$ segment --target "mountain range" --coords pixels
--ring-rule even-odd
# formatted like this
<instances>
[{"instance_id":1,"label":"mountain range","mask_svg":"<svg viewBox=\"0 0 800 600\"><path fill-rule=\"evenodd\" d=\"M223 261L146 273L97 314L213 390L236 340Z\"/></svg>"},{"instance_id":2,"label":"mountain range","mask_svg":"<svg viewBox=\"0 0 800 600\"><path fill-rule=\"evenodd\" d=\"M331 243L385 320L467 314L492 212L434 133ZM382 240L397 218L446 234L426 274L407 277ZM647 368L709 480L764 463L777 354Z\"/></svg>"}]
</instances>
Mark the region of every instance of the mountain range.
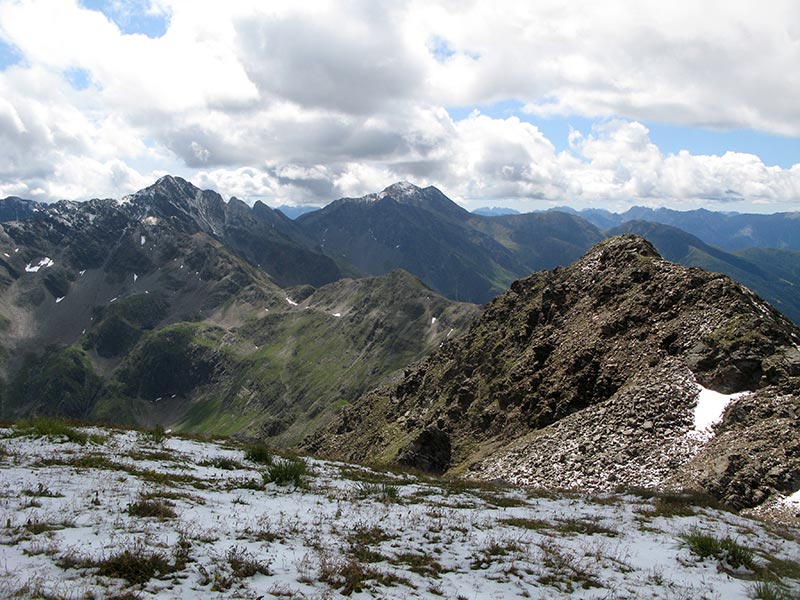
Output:
<instances>
[{"instance_id":1,"label":"mountain range","mask_svg":"<svg viewBox=\"0 0 800 600\"><path fill-rule=\"evenodd\" d=\"M260 202L248 205L169 175L125 198L42 204L11 197L0 202L0 418L46 414L140 426L165 424L177 429L268 438L272 444L365 460L388 460L429 470L481 477L500 477L528 484L592 486L605 477L631 486L637 473L617 466L642 449L617 435L602 454L596 442L612 434L595 423L620 423L654 448L685 437L698 384L722 392L754 391L735 406L750 406L754 416L785 390L788 406L796 401L796 328L751 291L717 274L681 267L676 262L729 274L797 321L800 310L795 290L800 280L800 251L758 247L726 251L672 225L632 219L605 230L578 215L560 211L487 216L467 212L436 189L402 182L360 198L343 198L294 220ZM727 446L708 454L706 445L693 443L674 453L680 465L651 456L641 463L659 474L651 483L687 482L732 504L749 505L791 488L798 469L787 457L769 477L759 467L767 462L761 417L742 416L721 426L754 438L746 481L721 481L702 461L734 460ZM591 452L598 464L561 460L573 470L557 476L531 467L532 459L571 435L577 441L573 453ZM795 446L783 429L772 434L789 456ZM652 406L639 407L635 395L654 398Z\"/></svg>"}]
</instances>

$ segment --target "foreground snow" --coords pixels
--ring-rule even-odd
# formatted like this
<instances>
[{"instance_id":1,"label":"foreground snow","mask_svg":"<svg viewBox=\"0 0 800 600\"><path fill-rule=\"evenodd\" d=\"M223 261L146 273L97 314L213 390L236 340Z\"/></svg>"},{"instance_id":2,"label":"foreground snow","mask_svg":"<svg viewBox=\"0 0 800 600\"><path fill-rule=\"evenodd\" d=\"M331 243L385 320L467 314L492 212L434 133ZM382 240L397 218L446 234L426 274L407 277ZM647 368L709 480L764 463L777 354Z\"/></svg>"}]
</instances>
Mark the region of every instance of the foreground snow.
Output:
<instances>
[{"instance_id":1,"label":"foreground snow","mask_svg":"<svg viewBox=\"0 0 800 600\"><path fill-rule=\"evenodd\" d=\"M777 561L797 561L800 551L796 530L780 529L725 512L687 505L674 499L608 495L591 497L462 485L370 470L337 463L309 460L310 474L300 487L262 483L265 466L245 460L243 451L231 442L204 442L170 437L157 444L145 433L89 428L96 441L82 444L41 437L12 437L14 430L0 429L0 552L0 597L257 598L431 598L707 598L732 599L752 597L754 572L693 554L682 536L699 530L720 538L729 536L754 551L758 567ZM164 565L154 576L110 576L101 565L117 557L161 558ZM169 509L160 517L133 516L134 507L147 503ZM784 577L789 598L798 592L797 581Z\"/></svg>"}]
</instances>

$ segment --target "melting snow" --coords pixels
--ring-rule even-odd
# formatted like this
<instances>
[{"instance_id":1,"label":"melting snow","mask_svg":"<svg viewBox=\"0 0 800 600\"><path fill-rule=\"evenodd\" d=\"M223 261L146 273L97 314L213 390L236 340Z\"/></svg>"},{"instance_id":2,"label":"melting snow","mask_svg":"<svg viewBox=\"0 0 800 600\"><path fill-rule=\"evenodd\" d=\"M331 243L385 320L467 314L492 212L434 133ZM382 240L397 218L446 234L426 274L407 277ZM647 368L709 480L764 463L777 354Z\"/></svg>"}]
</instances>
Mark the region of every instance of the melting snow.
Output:
<instances>
[{"instance_id":1,"label":"melting snow","mask_svg":"<svg viewBox=\"0 0 800 600\"><path fill-rule=\"evenodd\" d=\"M297 302L293 301L292 299L287 296L286 295L285 299L287 302L289 304L293 306L297 306Z\"/></svg>"},{"instance_id":2,"label":"melting snow","mask_svg":"<svg viewBox=\"0 0 800 600\"><path fill-rule=\"evenodd\" d=\"M145 244L146 240L145 236L140 236L140 246L143 246Z\"/></svg>"},{"instance_id":3,"label":"melting snow","mask_svg":"<svg viewBox=\"0 0 800 600\"><path fill-rule=\"evenodd\" d=\"M80 271L79 270L79 275L82 276L85 274L86 270L85 269Z\"/></svg>"},{"instance_id":4,"label":"melting snow","mask_svg":"<svg viewBox=\"0 0 800 600\"><path fill-rule=\"evenodd\" d=\"M38 272L42 268L46 268L52 266L54 263L51 258L45 257L40 260L38 264L32 266L31 263L26 264L25 270L28 272Z\"/></svg>"},{"instance_id":5,"label":"melting snow","mask_svg":"<svg viewBox=\"0 0 800 600\"><path fill-rule=\"evenodd\" d=\"M740 392L727 395L708 389L698 385L700 390L697 399L697 405L694 411L694 429L697 431L710 430L712 426L716 424L721 420L725 409L729 403L749 393L748 391Z\"/></svg>"},{"instance_id":6,"label":"melting snow","mask_svg":"<svg viewBox=\"0 0 800 600\"><path fill-rule=\"evenodd\" d=\"M133 281L136 282L138 278L138 276L135 272L133 275Z\"/></svg>"},{"instance_id":7,"label":"melting snow","mask_svg":"<svg viewBox=\"0 0 800 600\"><path fill-rule=\"evenodd\" d=\"M60 303L65 297L57 297L55 301L56 303Z\"/></svg>"}]
</instances>

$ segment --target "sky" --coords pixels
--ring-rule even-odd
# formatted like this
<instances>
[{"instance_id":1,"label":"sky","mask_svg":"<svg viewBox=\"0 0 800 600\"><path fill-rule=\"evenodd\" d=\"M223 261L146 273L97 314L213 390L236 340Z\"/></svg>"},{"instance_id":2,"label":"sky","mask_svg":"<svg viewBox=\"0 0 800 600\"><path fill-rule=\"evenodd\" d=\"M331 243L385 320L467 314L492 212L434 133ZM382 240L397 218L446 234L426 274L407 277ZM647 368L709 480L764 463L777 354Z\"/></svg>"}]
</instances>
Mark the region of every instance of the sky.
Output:
<instances>
[{"instance_id":1,"label":"sky","mask_svg":"<svg viewBox=\"0 0 800 600\"><path fill-rule=\"evenodd\" d=\"M13 195L45 201L125 196L169 172L227 196L271 204L324 204L336 198L376 192L399 180L435 186L467 208L506 206L526 211L566 205L624 210L633 205L748 212L799 211L800 201L800 3L790 0L487 1L451 0L226 0L0 0L0 197Z\"/></svg>"}]
</instances>

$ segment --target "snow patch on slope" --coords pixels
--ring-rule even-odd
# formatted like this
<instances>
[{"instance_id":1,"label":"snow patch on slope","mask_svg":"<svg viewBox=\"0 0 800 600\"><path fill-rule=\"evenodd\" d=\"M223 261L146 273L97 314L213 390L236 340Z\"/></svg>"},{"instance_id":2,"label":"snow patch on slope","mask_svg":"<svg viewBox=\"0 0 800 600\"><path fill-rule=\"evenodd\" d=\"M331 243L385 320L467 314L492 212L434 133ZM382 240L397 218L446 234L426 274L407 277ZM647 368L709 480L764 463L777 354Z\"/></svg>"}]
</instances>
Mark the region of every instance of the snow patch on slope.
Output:
<instances>
[{"instance_id":1,"label":"snow patch on slope","mask_svg":"<svg viewBox=\"0 0 800 600\"><path fill-rule=\"evenodd\" d=\"M25 268L26 272L38 272L42 268L46 268L54 265L54 261L48 257L43 257L35 266L30 263L26 264Z\"/></svg>"},{"instance_id":2,"label":"snow patch on slope","mask_svg":"<svg viewBox=\"0 0 800 600\"><path fill-rule=\"evenodd\" d=\"M721 420L725 410L730 403L751 392L745 391L727 395L706 388L698 384L699 389L696 406L694 410L694 432L704 435L713 435L711 431L714 425L718 424Z\"/></svg>"}]
</instances>

